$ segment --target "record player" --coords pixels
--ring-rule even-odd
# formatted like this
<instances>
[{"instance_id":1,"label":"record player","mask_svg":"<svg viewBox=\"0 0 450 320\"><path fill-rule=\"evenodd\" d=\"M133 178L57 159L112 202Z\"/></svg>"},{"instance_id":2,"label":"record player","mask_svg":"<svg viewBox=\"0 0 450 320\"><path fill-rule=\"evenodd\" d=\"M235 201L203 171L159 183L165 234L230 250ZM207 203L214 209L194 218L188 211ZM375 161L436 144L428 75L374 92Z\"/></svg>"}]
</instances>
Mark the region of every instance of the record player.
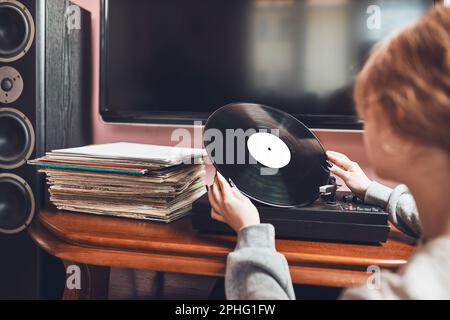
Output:
<instances>
[{"instance_id":1,"label":"record player","mask_svg":"<svg viewBox=\"0 0 450 320\"><path fill-rule=\"evenodd\" d=\"M377 244L386 241L389 233L388 213L378 207L367 205L350 192L339 191L334 177L330 176L329 163L324 149L315 135L297 119L286 113L267 106L245 103L225 105L210 116L205 126L204 137L205 148L216 169L232 184L253 201L260 214L262 223L270 223L274 225L277 237L311 240L367 243ZM210 205L206 194L193 203L192 221L194 229L204 232L221 233L235 233L226 225L210 218ZM229 132L240 132L239 136ZM216 139L211 132L219 135ZM241 145L236 144L236 140L241 141Z\"/></svg>"},{"instance_id":2,"label":"record player","mask_svg":"<svg viewBox=\"0 0 450 320\"><path fill-rule=\"evenodd\" d=\"M389 234L388 213L378 207L363 204L361 200L350 192L336 191L336 202L330 201L329 196L322 196L312 204L300 207L286 208L275 207L254 202L260 214L261 222L274 225L277 237L281 238L356 243L378 244L386 241ZM207 233L230 234L236 234L233 230L225 224L214 220L210 218L210 207L207 196L205 195L193 203L192 222L194 229Z\"/></svg>"}]
</instances>

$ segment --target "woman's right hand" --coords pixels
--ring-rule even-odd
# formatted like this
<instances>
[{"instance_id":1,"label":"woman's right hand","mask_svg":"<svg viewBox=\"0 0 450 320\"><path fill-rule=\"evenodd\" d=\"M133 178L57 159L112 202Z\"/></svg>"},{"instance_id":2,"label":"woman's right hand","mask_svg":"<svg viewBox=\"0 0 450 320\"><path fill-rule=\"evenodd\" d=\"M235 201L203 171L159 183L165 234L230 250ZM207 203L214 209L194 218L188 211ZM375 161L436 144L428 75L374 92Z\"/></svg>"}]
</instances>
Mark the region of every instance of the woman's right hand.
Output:
<instances>
[{"instance_id":1,"label":"woman's right hand","mask_svg":"<svg viewBox=\"0 0 450 320\"><path fill-rule=\"evenodd\" d=\"M372 181L369 179L361 168L358 163L352 161L344 154L332 151L328 151L327 154L329 160L333 163L333 167L330 169L331 173L332 173L342 179L349 189L355 194L362 199L364 199L365 194L369 186Z\"/></svg>"},{"instance_id":2,"label":"woman's right hand","mask_svg":"<svg viewBox=\"0 0 450 320\"><path fill-rule=\"evenodd\" d=\"M229 184L221 174L217 172L214 181L213 185L208 188L208 196L211 207L211 217L215 220L226 223L237 232L248 226L259 224L260 222L259 212L252 202L235 187L231 187Z\"/></svg>"}]
</instances>

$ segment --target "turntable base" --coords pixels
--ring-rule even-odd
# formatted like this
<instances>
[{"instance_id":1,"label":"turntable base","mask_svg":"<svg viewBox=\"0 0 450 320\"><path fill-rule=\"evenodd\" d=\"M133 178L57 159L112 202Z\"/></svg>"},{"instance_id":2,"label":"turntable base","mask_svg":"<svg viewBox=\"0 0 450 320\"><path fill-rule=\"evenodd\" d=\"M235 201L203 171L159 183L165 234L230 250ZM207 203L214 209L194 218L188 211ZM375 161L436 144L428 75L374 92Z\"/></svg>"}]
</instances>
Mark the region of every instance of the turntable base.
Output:
<instances>
[{"instance_id":1,"label":"turntable base","mask_svg":"<svg viewBox=\"0 0 450 320\"><path fill-rule=\"evenodd\" d=\"M390 229L388 221L388 213L377 207L363 204L349 192L337 191L336 196L336 203L330 203L323 199L319 199L309 206L293 208L278 208L255 203L260 213L262 223L269 223L274 225L277 238L285 238L324 241L359 243L378 244L387 240ZM204 232L210 233L231 234L235 232L223 223L215 221L210 218L210 207L207 196L205 195L193 204L192 224L194 229Z\"/></svg>"}]
</instances>

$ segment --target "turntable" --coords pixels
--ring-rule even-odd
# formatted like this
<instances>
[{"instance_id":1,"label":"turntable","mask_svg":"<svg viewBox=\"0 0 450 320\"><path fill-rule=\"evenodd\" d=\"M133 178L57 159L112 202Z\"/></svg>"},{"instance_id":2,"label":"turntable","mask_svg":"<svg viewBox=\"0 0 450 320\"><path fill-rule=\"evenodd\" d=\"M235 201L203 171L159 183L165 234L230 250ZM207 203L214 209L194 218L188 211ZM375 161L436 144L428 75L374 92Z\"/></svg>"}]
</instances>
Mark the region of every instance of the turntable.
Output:
<instances>
[{"instance_id":1,"label":"turntable","mask_svg":"<svg viewBox=\"0 0 450 320\"><path fill-rule=\"evenodd\" d=\"M265 205L253 201L260 214L261 222L274 225L276 232L276 236L280 238L324 241L358 243L377 244L386 241L389 234L388 213L378 207L362 204L360 199L349 192L337 191L335 204L330 203L322 197L310 205L301 207L287 208L282 208ZM214 220L210 218L210 207L207 196L205 195L193 203L192 222L194 229L207 233L230 234L236 234L233 230L225 224Z\"/></svg>"},{"instance_id":2,"label":"turntable","mask_svg":"<svg viewBox=\"0 0 450 320\"><path fill-rule=\"evenodd\" d=\"M378 207L363 204L361 200L349 192L338 191L338 186L334 177L330 177L329 166L325 151L319 141L311 131L298 120L290 115L274 108L261 105L245 103L225 105L210 116L205 126L204 133L204 142L206 150L216 169L233 185L252 200L259 211L262 223L270 223L274 225L277 237L311 240L368 243L376 244L386 241L389 233L388 213ZM192 221L194 229L204 232L221 233L235 233L229 226L210 218L210 206L206 195L193 203Z\"/></svg>"}]
</instances>

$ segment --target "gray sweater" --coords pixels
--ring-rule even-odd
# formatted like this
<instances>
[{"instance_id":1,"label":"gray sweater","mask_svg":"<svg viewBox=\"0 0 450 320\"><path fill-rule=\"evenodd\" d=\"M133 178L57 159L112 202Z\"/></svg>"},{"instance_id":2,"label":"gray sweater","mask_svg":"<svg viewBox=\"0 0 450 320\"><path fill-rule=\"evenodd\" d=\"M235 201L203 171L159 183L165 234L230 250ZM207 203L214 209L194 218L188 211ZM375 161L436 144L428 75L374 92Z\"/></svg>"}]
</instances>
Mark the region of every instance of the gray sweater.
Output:
<instances>
[{"instance_id":1,"label":"gray sweater","mask_svg":"<svg viewBox=\"0 0 450 320\"><path fill-rule=\"evenodd\" d=\"M294 292L287 262L284 256L275 250L275 234L273 226L268 224L261 224L248 227L240 230L235 251L229 254L227 262L227 270L225 278L226 299L295 299ZM420 246L408 263L396 273L392 273L383 271L376 286L364 286L347 290L343 294L342 299L450 299L450 237L442 237ZM371 204L376 204L386 208L389 213L391 222L404 232L415 237L420 236L421 229L416 206L414 200L406 187L402 185L393 190L380 184L373 182L368 188L364 201Z\"/></svg>"}]
</instances>

